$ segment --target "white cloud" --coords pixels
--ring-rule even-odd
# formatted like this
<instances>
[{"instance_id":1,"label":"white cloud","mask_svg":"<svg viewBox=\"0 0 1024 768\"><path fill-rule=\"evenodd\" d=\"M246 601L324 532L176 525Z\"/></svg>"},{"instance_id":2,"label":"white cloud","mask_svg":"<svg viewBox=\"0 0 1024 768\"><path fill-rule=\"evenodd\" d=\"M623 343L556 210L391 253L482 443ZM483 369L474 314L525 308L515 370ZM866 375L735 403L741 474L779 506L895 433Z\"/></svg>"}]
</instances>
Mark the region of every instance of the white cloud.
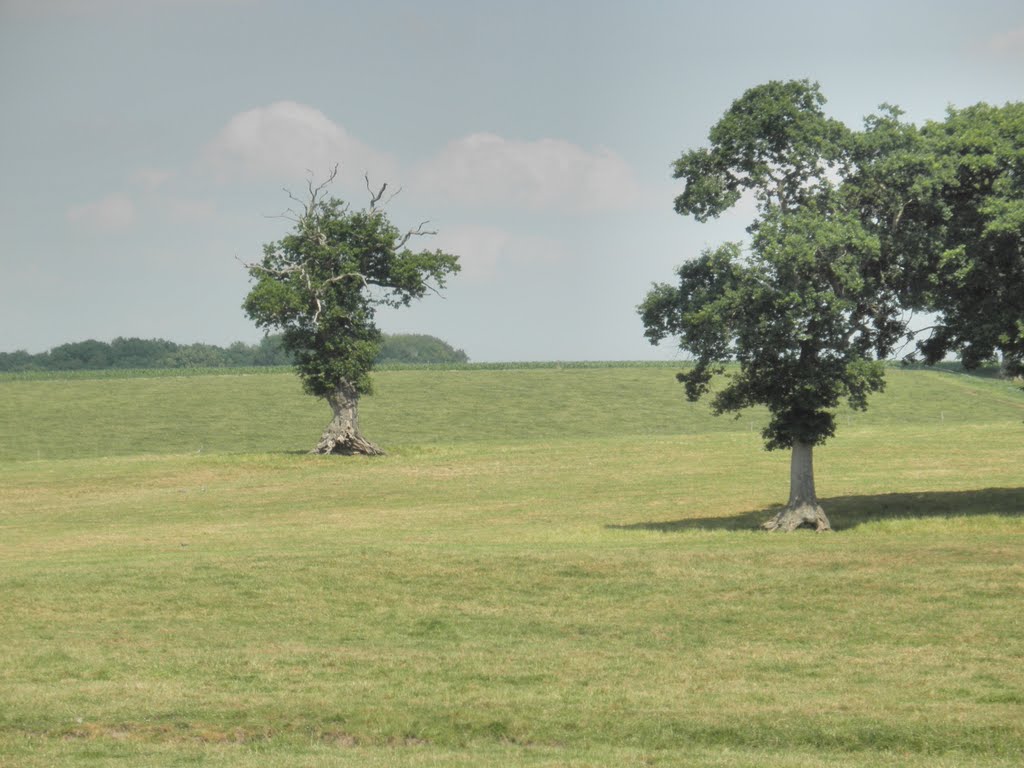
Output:
<instances>
[{"instance_id":1,"label":"white cloud","mask_svg":"<svg viewBox=\"0 0 1024 768\"><path fill-rule=\"evenodd\" d=\"M459 279L486 280L494 277L504 264L527 262L547 262L559 260L565 256L564 249L559 243L543 237L515 235L502 229L484 226L465 226L444 229L423 248L436 248L459 256L462 272Z\"/></svg>"},{"instance_id":2,"label":"white cloud","mask_svg":"<svg viewBox=\"0 0 1024 768\"><path fill-rule=\"evenodd\" d=\"M71 206L67 212L67 219L72 223L90 227L103 231L116 231L128 228L135 220L135 205L130 199L121 195L112 195L97 201Z\"/></svg>"},{"instance_id":3,"label":"white cloud","mask_svg":"<svg viewBox=\"0 0 1024 768\"><path fill-rule=\"evenodd\" d=\"M625 160L607 148L590 151L564 140L544 139L530 142L511 140L491 133L476 133L451 142L435 157L419 166L416 188L436 192L460 203L509 204L535 209L555 209L561 211L589 211L629 208L639 202L641 191L633 170Z\"/></svg>"},{"instance_id":4,"label":"white cloud","mask_svg":"<svg viewBox=\"0 0 1024 768\"><path fill-rule=\"evenodd\" d=\"M316 177L321 177L338 162L342 165L342 177L361 179L364 172L370 172L371 180L394 178L395 162L385 154L378 152L352 136L341 126L313 107L291 101L280 101L243 112L232 117L205 151L204 157L209 167L221 178L263 176L292 179L306 176L311 170Z\"/></svg>"},{"instance_id":5,"label":"white cloud","mask_svg":"<svg viewBox=\"0 0 1024 768\"><path fill-rule=\"evenodd\" d=\"M138 169L133 173L131 178L134 183L143 187L149 190L154 190L163 186L173 179L177 174L175 170L148 167Z\"/></svg>"},{"instance_id":6,"label":"white cloud","mask_svg":"<svg viewBox=\"0 0 1024 768\"><path fill-rule=\"evenodd\" d=\"M987 47L990 52L998 54L1020 55L1024 54L1024 25L1004 32L991 37L988 43Z\"/></svg>"},{"instance_id":7,"label":"white cloud","mask_svg":"<svg viewBox=\"0 0 1024 768\"><path fill-rule=\"evenodd\" d=\"M493 276L498 262L511 240L511 234L499 229L486 227L455 227L441 232L428 247L440 249L459 256L462 269L462 277L470 279L485 279Z\"/></svg>"}]
</instances>

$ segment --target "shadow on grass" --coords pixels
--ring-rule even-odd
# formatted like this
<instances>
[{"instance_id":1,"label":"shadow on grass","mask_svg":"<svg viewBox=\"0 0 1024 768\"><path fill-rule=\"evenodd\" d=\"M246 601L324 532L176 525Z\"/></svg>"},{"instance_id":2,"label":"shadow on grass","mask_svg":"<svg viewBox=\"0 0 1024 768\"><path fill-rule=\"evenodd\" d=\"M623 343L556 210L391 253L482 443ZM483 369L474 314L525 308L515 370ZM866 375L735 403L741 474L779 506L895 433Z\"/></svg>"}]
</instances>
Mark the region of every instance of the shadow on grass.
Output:
<instances>
[{"instance_id":1,"label":"shadow on grass","mask_svg":"<svg viewBox=\"0 0 1024 768\"><path fill-rule=\"evenodd\" d=\"M849 529L865 523L896 519L952 518L969 516L994 515L1017 517L1024 516L1024 488L990 488L970 491L931 492L831 497L819 500L835 530ZM658 531L666 533L695 530L754 530L781 509L781 504L769 508L747 512L728 517L683 519L671 521L607 525L608 529Z\"/></svg>"}]
</instances>

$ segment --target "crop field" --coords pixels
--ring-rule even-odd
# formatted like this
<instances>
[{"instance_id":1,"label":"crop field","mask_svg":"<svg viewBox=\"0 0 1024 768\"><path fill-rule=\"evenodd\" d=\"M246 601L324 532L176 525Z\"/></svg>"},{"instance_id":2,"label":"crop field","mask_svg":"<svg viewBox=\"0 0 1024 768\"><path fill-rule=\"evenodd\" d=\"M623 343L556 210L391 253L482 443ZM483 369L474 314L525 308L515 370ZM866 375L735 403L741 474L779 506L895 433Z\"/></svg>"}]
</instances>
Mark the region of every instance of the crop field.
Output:
<instances>
[{"instance_id":1,"label":"crop field","mask_svg":"<svg viewBox=\"0 0 1024 768\"><path fill-rule=\"evenodd\" d=\"M835 533L762 534L755 528L788 494L788 455L761 449L762 412L719 418L685 400L669 366L577 367L381 371L361 409L364 433L389 452L375 459L307 456L331 413L286 372L180 376L0 377L0 766L409 766L710 766L724 768L1020 766L1024 743L1024 392L1000 380L942 372L894 370L866 413L840 412L838 435L815 453L818 491Z\"/></svg>"}]
</instances>

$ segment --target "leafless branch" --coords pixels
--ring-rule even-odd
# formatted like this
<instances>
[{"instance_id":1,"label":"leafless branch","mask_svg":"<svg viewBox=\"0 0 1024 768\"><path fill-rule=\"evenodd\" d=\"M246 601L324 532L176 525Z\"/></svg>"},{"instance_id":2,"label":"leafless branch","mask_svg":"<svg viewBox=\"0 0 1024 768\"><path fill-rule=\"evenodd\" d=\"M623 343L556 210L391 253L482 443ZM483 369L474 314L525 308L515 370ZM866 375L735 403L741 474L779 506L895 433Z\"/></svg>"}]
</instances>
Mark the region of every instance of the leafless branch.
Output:
<instances>
[{"instance_id":1,"label":"leafless branch","mask_svg":"<svg viewBox=\"0 0 1024 768\"><path fill-rule=\"evenodd\" d=\"M405 246L412 237L417 236L428 236L437 234L437 230L424 230L423 228L425 225L430 223L429 220L425 220L418 225L416 229L411 229L395 243L395 251L399 250Z\"/></svg>"},{"instance_id":2,"label":"leafless branch","mask_svg":"<svg viewBox=\"0 0 1024 768\"><path fill-rule=\"evenodd\" d=\"M266 215L265 218L281 218L297 224L310 215L321 200L324 190L336 179L340 166L336 163L330 171L324 181L314 186L313 179L315 173L311 170L307 169L308 178L306 183L309 196L304 200L299 198L286 187L282 188L286 195L302 209L301 213L291 207L282 213L275 215Z\"/></svg>"},{"instance_id":3,"label":"leafless branch","mask_svg":"<svg viewBox=\"0 0 1024 768\"><path fill-rule=\"evenodd\" d=\"M374 191L370 183L368 172L364 174L365 185L371 197L369 207L372 214L380 208L386 207L394 198L402 192L403 188L400 187L389 195L385 201L379 205L388 186L387 182L383 183L377 191Z\"/></svg>"},{"instance_id":4,"label":"leafless branch","mask_svg":"<svg viewBox=\"0 0 1024 768\"><path fill-rule=\"evenodd\" d=\"M295 202L302 206L308 211L309 203L296 197L286 186L283 190L293 202ZM287 212L292 212L290 208Z\"/></svg>"},{"instance_id":5,"label":"leafless branch","mask_svg":"<svg viewBox=\"0 0 1024 768\"><path fill-rule=\"evenodd\" d=\"M339 164L335 163L325 180L315 187L313 185L313 177L314 175L312 171L308 171L310 177L306 180L310 198L309 208L311 209L319 200L322 192L336 179L339 169Z\"/></svg>"},{"instance_id":6,"label":"leafless branch","mask_svg":"<svg viewBox=\"0 0 1024 768\"><path fill-rule=\"evenodd\" d=\"M357 272L346 272L334 276L324 281L325 286L333 283L338 282L344 279L353 277L358 278L365 288L369 286L369 281L364 274Z\"/></svg>"},{"instance_id":7,"label":"leafless branch","mask_svg":"<svg viewBox=\"0 0 1024 768\"><path fill-rule=\"evenodd\" d=\"M301 220L301 216L290 208L280 214L272 215L268 214L263 217L268 218L276 218L288 220L297 225Z\"/></svg>"},{"instance_id":8,"label":"leafless branch","mask_svg":"<svg viewBox=\"0 0 1024 768\"><path fill-rule=\"evenodd\" d=\"M381 200L387 187L387 182L383 183L378 191L374 192L370 185L368 171L364 175L366 187L371 196L370 205L370 210L372 211L376 210L377 203Z\"/></svg>"}]
</instances>

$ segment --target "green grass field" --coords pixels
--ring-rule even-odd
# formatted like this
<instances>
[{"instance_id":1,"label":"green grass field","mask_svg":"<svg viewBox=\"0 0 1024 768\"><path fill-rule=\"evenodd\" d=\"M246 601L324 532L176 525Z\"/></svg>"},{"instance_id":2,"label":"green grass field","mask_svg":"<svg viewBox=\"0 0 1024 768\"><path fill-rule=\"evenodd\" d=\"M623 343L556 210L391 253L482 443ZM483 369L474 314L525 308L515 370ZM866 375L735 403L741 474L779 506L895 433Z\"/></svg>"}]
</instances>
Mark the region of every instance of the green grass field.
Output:
<instances>
[{"instance_id":1,"label":"green grass field","mask_svg":"<svg viewBox=\"0 0 1024 768\"><path fill-rule=\"evenodd\" d=\"M818 492L837 532L770 535L753 530L788 493L788 456L761 450L762 412L721 419L685 401L669 367L384 370L362 409L364 432L390 452L379 459L308 456L330 411L303 393L292 374L0 379L0 766L739 766L1019 766L1024 747L1024 392L998 380L926 371L889 371L889 389L864 413L841 413L838 437L816 452Z\"/></svg>"}]
</instances>

